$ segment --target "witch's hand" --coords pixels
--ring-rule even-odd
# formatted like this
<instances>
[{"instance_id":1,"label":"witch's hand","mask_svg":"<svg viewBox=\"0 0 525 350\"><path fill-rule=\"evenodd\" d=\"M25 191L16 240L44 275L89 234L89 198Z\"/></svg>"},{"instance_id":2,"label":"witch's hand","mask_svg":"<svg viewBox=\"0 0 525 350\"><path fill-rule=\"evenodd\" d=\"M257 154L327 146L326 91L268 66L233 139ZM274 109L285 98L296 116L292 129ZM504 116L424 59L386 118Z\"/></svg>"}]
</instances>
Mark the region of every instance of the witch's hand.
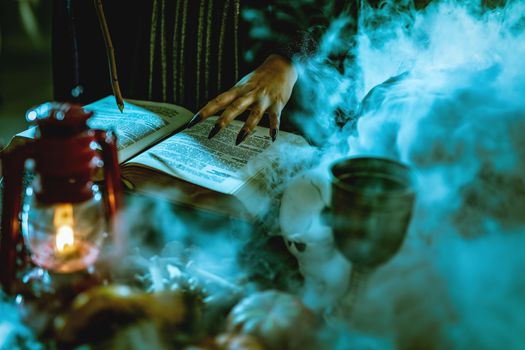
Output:
<instances>
[{"instance_id":1,"label":"witch's hand","mask_svg":"<svg viewBox=\"0 0 525 350\"><path fill-rule=\"evenodd\" d=\"M281 111L289 100L294 86L297 80L297 72L290 60L278 55L270 55L258 68L241 79L234 87L218 96L206 104L187 125L190 127L221 111L223 111L209 135L210 139L246 110L250 110L250 113L236 140L238 146L255 128L265 113L270 117L270 136L274 142L279 128Z\"/></svg>"}]
</instances>

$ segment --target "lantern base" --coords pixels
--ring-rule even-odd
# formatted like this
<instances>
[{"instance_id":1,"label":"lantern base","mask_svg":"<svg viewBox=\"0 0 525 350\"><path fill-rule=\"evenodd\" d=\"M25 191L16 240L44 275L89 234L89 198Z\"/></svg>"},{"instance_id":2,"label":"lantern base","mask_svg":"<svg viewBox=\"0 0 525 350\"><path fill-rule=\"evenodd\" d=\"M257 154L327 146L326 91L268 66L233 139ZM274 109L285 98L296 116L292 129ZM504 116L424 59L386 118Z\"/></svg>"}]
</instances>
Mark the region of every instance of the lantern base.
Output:
<instances>
[{"instance_id":1,"label":"lantern base","mask_svg":"<svg viewBox=\"0 0 525 350\"><path fill-rule=\"evenodd\" d=\"M31 257L35 264L47 270L57 273L69 273L88 269L91 266L96 262L100 252L100 250L96 244L86 241L79 240L75 241L74 246L57 252L54 239L50 238L49 240L40 242L35 245Z\"/></svg>"},{"instance_id":2,"label":"lantern base","mask_svg":"<svg viewBox=\"0 0 525 350\"><path fill-rule=\"evenodd\" d=\"M16 285L16 294L23 296L24 299L29 301L41 298L59 300L66 305L69 300L73 298L78 294L92 287L106 283L107 279L105 274L94 267L87 269L65 274L46 270L39 266L34 266L26 271Z\"/></svg>"}]
</instances>

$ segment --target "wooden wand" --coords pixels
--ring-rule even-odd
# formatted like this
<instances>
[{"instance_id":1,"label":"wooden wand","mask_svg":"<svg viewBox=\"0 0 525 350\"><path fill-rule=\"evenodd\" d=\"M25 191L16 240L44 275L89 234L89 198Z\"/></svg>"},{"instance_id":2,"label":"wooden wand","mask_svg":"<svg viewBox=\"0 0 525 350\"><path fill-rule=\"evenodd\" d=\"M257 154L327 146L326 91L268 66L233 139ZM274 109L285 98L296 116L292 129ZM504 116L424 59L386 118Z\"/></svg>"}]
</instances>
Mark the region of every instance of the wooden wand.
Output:
<instances>
[{"instance_id":1,"label":"wooden wand","mask_svg":"<svg viewBox=\"0 0 525 350\"><path fill-rule=\"evenodd\" d=\"M118 79L116 61L114 53L114 49L111 38L108 26L106 20L103 7L101 0L94 0L94 3L97 10L98 19L103 33L106 49L106 53L108 57L110 71L110 75L113 93L115 97L117 105L122 114L124 108L124 101L121 92Z\"/></svg>"}]
</instances>

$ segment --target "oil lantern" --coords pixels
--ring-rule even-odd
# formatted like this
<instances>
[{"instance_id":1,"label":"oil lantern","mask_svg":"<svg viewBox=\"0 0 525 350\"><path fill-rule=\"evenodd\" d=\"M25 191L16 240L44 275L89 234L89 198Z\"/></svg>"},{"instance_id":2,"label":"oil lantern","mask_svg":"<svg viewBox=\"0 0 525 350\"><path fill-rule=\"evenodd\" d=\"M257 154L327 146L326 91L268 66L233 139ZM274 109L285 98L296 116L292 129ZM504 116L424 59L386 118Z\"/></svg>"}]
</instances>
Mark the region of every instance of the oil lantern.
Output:
<instances>
[{"instance_id":1,"label":"oil lantern","mask_svg":"<svg viewBox=\"0 0 525 350\"><path fill-rule=\"evenodd\" d=\"M113 132L89 128L88 121L93 113L85 111L81 106L64 103L46 103L28 112L27 119L36 122L33 139L5 151L1 156L4 179L2 201L2 213L0 247L0 283L7 294L12 292L22 269L31 264L57 274L66 274L88 269L96 263L104 243L110 240L117 241L112 225L121 203L120 174L117 155L116 136ZM28 164L32 164L33 180L24 186L24 179L28 177ZM105 180L102 187L93 180L102 174Z\"/></svg>"}]
</instances>

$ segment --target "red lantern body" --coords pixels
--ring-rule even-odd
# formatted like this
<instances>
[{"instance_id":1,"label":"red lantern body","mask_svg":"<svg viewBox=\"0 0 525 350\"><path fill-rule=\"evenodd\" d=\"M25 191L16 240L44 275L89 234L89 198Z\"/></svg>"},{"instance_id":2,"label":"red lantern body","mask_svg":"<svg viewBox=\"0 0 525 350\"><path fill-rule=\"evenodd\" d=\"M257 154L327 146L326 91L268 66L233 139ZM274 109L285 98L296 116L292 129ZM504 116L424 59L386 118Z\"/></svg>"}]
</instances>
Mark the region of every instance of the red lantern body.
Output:
<instances>
[{"instance_id":1,"label":"red lantern body","mask_svg":"<svg viewBox=\"0 0 525 350\"><path fill-rule=\"evenodd\" d=\"M19 269L29 262L26 246L23 241L21 225L23 179L26 161L30 159L34 160L36 179L31 191L42 208L71 208L93 200L94 176L103 167L106 191L103 199L106 219L111 227L121 203L120 171L119 169L115 134L107 131L90 129L86 123L93 113L84 111L80 106L67 104L49 103L41 106L28 114L29 118L37 120L36 137L27 143L2 153L2 166L4 174L4 186L2 200L2 215L0 245L0 282L4 290L8 293L12 291Z\"/></svg>"}]
</instances>

